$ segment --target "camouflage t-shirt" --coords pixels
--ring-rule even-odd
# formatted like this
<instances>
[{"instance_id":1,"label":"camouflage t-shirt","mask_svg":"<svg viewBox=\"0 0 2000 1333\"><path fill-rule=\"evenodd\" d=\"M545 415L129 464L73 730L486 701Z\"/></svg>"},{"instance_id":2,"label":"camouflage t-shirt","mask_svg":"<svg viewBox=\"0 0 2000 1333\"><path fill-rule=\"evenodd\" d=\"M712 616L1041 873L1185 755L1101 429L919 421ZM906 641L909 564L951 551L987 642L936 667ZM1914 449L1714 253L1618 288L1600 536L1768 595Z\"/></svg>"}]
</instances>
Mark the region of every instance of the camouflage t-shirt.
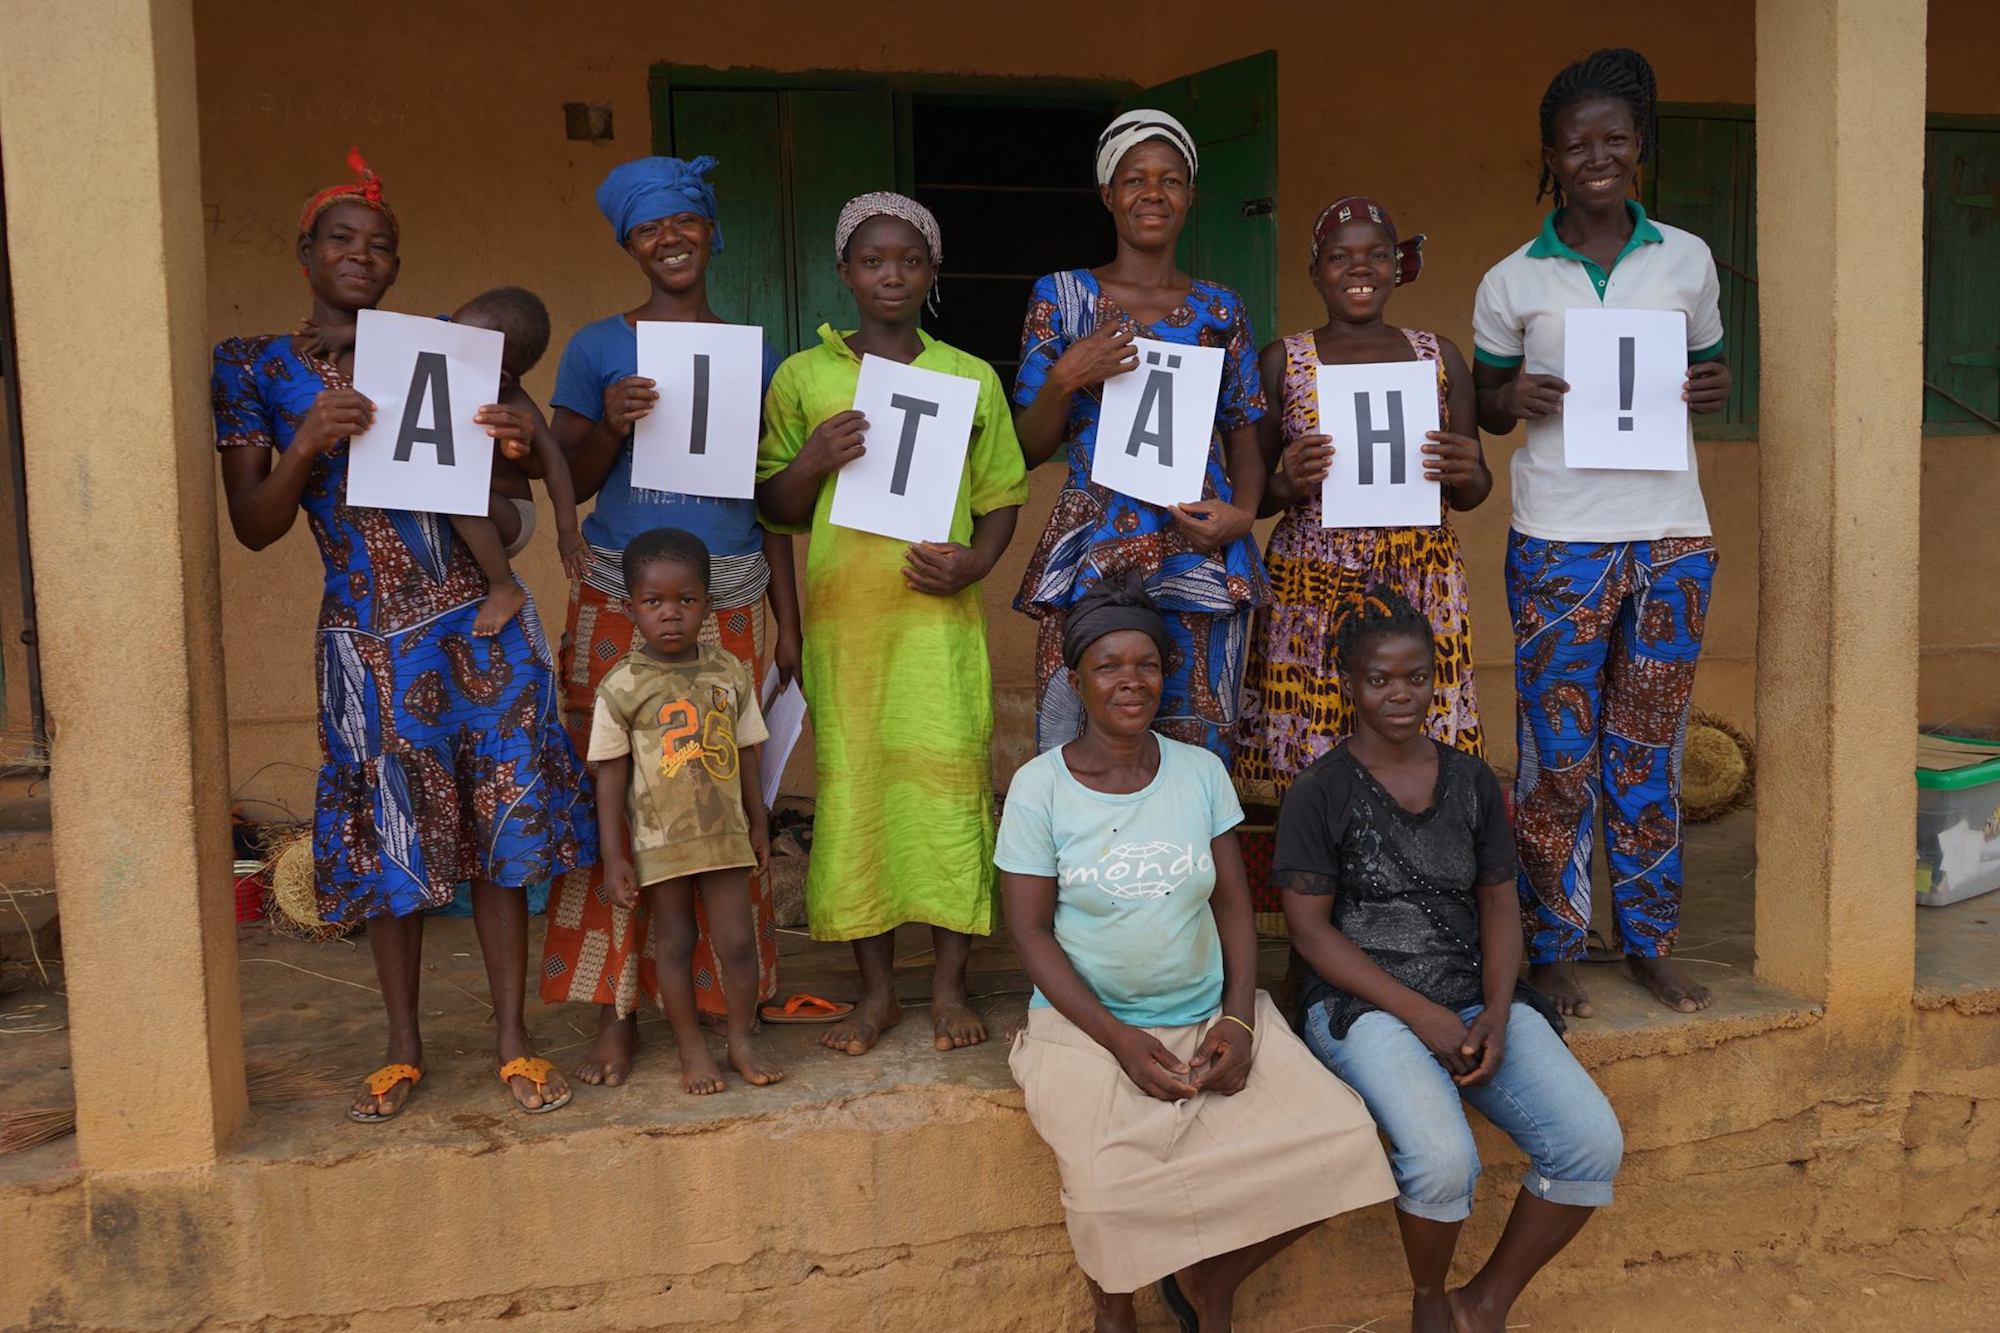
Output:
<instances>
[{"instance_id":1,"label":"camouflage t-shirt","mask_svg":"<svg viewBox=\"0 0 2000 1333\"><path fill-rule=\"evenodd\" d=\"M704 643L691 663L664 663L634 650L607 674L598 687L588 758L593 762L631 755L627 808L632 857L640 886L707 871L755 865L740 785L739 747L760 744L769 737L748 667L726 651Z\"/></svg>"}]
</instances>

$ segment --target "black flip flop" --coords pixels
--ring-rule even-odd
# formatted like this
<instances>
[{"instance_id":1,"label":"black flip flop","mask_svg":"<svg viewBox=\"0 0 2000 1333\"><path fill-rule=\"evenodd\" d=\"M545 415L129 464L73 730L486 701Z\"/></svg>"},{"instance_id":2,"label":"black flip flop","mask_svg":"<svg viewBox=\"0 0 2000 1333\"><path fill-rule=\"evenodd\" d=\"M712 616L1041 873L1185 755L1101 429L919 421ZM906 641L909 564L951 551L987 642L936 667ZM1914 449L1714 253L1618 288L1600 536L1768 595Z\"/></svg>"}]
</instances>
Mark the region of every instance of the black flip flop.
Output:
<instances>
[{"instance_id":1,"label":"black flip flop","mask_svg":"<svg viewBox=\"0 0 2000 1333\"><path fill-rule=\"evenodd\" d=\"M1199 1319L1197 1313L1180 1289L1174 1276L1170 1274L1156 1282L1156 1291L1163 1303L1176 1320L1180 1333L1199 1333Z\"/></svg>"}]
</instances>

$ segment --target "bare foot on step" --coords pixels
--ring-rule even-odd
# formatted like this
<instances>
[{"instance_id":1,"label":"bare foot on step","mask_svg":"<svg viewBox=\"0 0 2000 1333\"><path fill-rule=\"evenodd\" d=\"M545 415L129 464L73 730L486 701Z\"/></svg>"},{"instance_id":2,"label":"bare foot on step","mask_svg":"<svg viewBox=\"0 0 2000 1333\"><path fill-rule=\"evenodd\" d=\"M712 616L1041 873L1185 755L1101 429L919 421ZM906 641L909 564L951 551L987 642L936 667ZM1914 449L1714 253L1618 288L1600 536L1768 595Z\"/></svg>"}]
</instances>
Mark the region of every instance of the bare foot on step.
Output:
<instances>
[{"instance_id":1,"label":"bare foot on step","mask_svg":"<svg viewBox=\"0 0 2000 1333\"><path fill-rule=\"evenodd\" d=\"M698 1041L689 1046L683 1046L680 1055L683 1074L684 1091L692 1095L710 1095L725 1091L727 1086L720 1069L703 1041Z\"/></svg>"},{"instance_id":2,"label":"bare foot on step","mask_svg":"<svg viewBox=\"0 0 2000 1333\"><path fill-rule=\"evenodd\" d=\"M639 1044L639 1038L636 1013L620 1020L613 1005L602 1005L600 1009L600 1023L595 1039L572 1073L579 1082L591 1085L619 1086L626 1080Z\"/></svg>"},{"instance_id":3,"label":"bare foot on step","mask_svg":"<svg viewBox=\"0 0 2000 1333\"><path fill-rule=\"evenodd\" d=\"M781 1081L785 1075L782 1068L771 1062L760 1053L750 1040L730 1040L727 1045L728 1062L753 1086L766 1086Z\"/></svg>"},{"instance_id":4,"label":"bare foot on step","mask_svg":"<svg viewBox=\"0 0 2000 1333\"><path fill-rule=\"evenodd\" d=\"M934 992L931 1007L935 1049L941 1052L979 1044L987 1041L987 1030L979 1014L973 1009L964 995L947 995Z\"/></svg>"},{"instance_id":5,"label":"bare foot on step","mask_svg":"<svg viewBox=\"0 0 2000 1333\"><path fill-rule=\"evenodd\" d=\"M1708 1007L1712 998L1708 988L1695 982L1667 957L1650 957L1628 954L1624 962L1629 975L1646 988L1667 1007L1681 1013L1693 1013Z\"/></svg>"},{"instance_id":6,"label":"bare foot on step","mask_svg":"<svg viewBox=\"0 0 2000 1333\"><path fill-rule=\"evenodd\" d=\"M1575 961L1560 961L1532 966L1529 975L1529 984L1549 1000L1559 1014L1583 1018L1593 1017L1594 1010L1578 978Z\"/></svg>"},{"instance_id":7,"label":"bare foot on step","mask_svg":"<svg viewBox=\"0 0 2000 1333\"><path fill-rule=\"evenodd\" d=\"M882 1035L899 1022L902 1015L900 1003L894 993L880 996L864 996L851 1014L820 1036L820 1045L855 1056L864 1054L876 1044Z\"/></svg>"}]
</instances>

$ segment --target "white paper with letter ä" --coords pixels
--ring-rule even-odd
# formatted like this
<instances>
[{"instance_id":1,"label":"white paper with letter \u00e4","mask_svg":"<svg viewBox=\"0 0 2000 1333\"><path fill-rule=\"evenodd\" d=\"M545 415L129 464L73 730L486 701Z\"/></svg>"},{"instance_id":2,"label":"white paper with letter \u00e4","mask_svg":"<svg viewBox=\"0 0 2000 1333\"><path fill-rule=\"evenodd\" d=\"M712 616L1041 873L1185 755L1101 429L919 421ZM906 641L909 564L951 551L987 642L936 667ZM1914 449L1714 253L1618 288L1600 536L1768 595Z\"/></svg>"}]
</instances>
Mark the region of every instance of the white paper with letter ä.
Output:
<instances>
[{"instance_id":1,"label":"white paper with letter \u00e4","mask_svg":"<svg viewBox=\"0 0 2000 1333\"><path fill-rule=\"evenodd\" d=\"M1667 471L1688 471L1691 448L1687 405L1681 396L1688 369L1686 316L1682 311L1572 308L1565 312L1563 370L1561 376L1570 386L1561 406L1565 464L1572 468Z\"/></svg>"},{"instance_id":2,"label":"white paper with letter \u00e4","mask_svg":"<svg viewBox=\"0 0 2000 1333\"><path fill-rule=\"evenodd\" d=\"M1164 506L1200 501L1226 355L1223 348L1189 346L1136 337L1131 345L1139 354L1138 368L1105 381L1091 475L1093 482L1143 502Z\"/></svg>"},{"instance_id":3,"label":"white paper with letter \u00e4","mask_svg":"<svg viewBox=\"0 0 2000 1333\"><path fill-rule=\"evenodd\" d=\"M911 542L948 542L978 402L980 382L865 354L852 406L868 420L863 455L842 467L836 475L829 519L833 524Z\"/></svg>"},{"instance_id":4,"label":"white paper with letter \u00e4","mask_svg":"<svg viewBox=\"0 0 2000 1333\"><path fill-rule=\"evenodd\" d=\"M479 409L498 400L504 336L499 332L432 319L365 309L358 313L352 386L375 405L374 426L351 440L345 503L353 506L484 517L489 513L493 440L473 418Z\"/></svg>"},{"instance_id":5,"label":"white paper with letter \u00e4","mask_svg":"<svg viewBox=\"0 0 2000 1333\"><path fill-rule=\"evenodd\" d=\"M1404 362L1320 365L1317 378L1319 431L1332 437L1334 453L1321 492L1322 527L1435 527L1441 523L1441 484L1424 476L1426 434L1440 429L1436 363L1425 359Z\"/></svg>"},{"instance_id":6,"label":"white paper with letter \u00e4","mask_svg":"<svg viewBox=\"0 0 2000 1333\"><path fill-rule=\"evenodd\" d=\"M639 321L636 326L638 375L654 379L659 398L652 411L634 424L633 486L698 496L754 499L756 458L762 421L763 332L762 327L691 322Z\"/></svg>"}]
</instances>

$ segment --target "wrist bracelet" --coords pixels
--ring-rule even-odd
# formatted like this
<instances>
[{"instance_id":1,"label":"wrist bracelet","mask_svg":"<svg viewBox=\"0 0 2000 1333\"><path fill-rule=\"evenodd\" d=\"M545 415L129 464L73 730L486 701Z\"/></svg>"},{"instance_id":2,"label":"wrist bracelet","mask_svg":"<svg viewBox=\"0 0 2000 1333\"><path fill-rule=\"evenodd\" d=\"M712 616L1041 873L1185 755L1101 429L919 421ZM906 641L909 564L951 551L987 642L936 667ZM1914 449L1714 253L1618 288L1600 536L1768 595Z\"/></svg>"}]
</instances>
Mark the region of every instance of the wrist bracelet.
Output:
<instances>
[{"instance_id":1,"label":"wrist bracelet","mask_svg":"<svg viewBox=\"0 0 2000 1333\"><path fill-rule=\"evenodd\" d=\"M1225 1013L1221 1016L1222 1020L1234 1023L1241 1027L1254 1038L1255 1030L1253 1026L1241 1019Z\"/></svg>"}]
</instances>

